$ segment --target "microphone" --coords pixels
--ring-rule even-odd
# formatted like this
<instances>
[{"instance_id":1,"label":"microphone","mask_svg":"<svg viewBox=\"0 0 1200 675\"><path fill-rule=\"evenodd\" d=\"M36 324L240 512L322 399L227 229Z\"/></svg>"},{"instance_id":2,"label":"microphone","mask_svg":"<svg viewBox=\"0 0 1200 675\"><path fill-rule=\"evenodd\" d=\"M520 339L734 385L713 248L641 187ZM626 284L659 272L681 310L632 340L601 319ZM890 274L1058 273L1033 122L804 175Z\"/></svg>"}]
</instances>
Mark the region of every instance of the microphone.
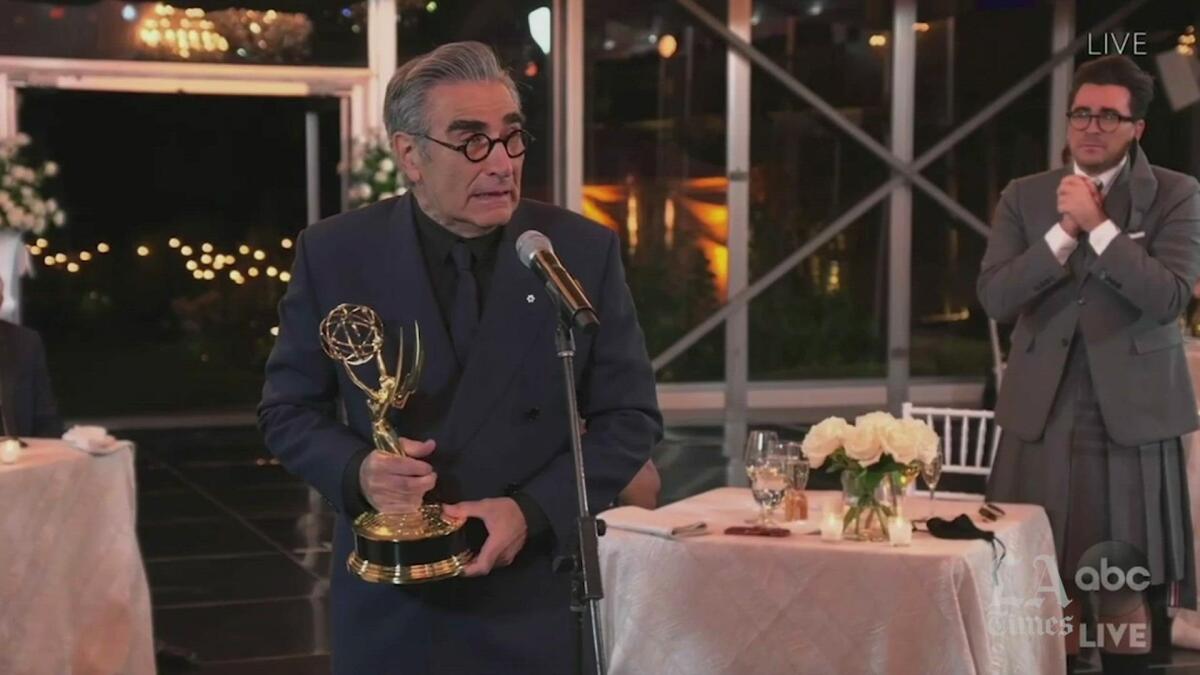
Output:
<instances>
[{"instance_id":1,"label":"microphone","mask_svg":"<svg viewBox=\"0 0 1200 675\"><path fill-rule=\"evenodd\" d=\"M516 245L518 257L522 264L533 271L544 283L548 293L559 308L564 322L569 326L575 327L588 334L594 333L599 325L599 319L580 284L565 268L555 253L549 239L543 233L529 229L517 238Z\"/></svg>"}]
</instances>

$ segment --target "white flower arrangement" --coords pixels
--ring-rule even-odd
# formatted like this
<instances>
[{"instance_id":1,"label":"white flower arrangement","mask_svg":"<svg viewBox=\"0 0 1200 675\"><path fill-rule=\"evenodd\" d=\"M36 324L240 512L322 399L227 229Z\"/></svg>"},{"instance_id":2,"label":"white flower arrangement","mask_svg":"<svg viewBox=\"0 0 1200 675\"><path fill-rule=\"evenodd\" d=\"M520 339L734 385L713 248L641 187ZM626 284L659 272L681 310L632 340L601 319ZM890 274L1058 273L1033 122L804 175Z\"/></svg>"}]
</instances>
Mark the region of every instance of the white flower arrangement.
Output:
<instances>
[{"instance_id":1,"label":"white flower arrangement","mask_svg":"<svg viewBox=\"0 0 1200 675\"><path fill-rule=\"evenodd\" d=\"M887 503L887 492L876 492L885 482L892 489L892 500L898 499L898 492L919 472L922 465L934 461L939 451L940 439L931 427L923 421L914 419L897 419L885 412L873 412L856 418L854 426L838 416L827 418L812 428L802 442L802 449L813 469L828 463L827 472L842 472L843 498L848 504L843 517L843 530L856 538L861 538L863 530L878 526L886 539L889 519L896 516L896 502Z\"/></svg>"},{"instance_id":2,"label":"white flower arrangement","mask_svg":"<svg viewBox=\"0 0 1200 675\"><path fill-rule=\"evenodd\" d=\"M44 181L58 175L58 166L53 162L45 162L39 169L29 165L23 155L31 140L28 135L20 133L12 137L0 139L0 230L14 230L19 233L43 234L49 227L60 227L66 224L66 216L54 199L44 197L42 190Z\"/></svg>"},{"instance_id":3,"label":"white flower arrangement","mask_svg":"<svg viewBox=\"0 0 1200 675\"><path fill-rule=\"evenodd\" d=\"M915 419L897 419L885 412L873 412L856 418L854 426L838 416L827 418L812 428L802 443L803 450L813 468L818 468L831 458L831 470L846 469L862 471L874 469L881 472L901 470L915 462L923 463L932 461L938 451L939 437L924 421Z\"/></svg>"},{"instance_id":4,"label":"white flower arrangement","mask_svg":"<svg viewBox=\"0 0 1200 675\"><path fill-rule=\"evenodd\" d=\"M369 137L357 140L354 145L350 170L350 179L349 202L352 209L404 194L407 190L401 182L388 140L384 134L373 134Z\"/></svg>"}]
</instances>

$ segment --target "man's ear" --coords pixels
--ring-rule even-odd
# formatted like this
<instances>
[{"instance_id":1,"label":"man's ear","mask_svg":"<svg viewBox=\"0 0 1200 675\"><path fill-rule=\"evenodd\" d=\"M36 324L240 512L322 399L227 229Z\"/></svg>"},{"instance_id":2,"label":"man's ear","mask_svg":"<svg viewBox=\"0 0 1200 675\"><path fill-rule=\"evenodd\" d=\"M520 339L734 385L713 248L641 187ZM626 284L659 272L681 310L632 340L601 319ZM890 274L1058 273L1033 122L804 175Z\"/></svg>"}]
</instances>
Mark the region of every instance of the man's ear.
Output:
<instances>
[{"instance_id":1,"label":"man's ear","mask_svg":"<svg viewBox=\"0 0 1200 675\"><path fill-rule=\"evenodd\" d=\"M1145 120L1136 120L1133 126L1134 136L1136 140L1140 141L1144 133L1146 126Z\"/></svg>"},{"instance_id":2,"label":"man's ear","mask_svg":"<svg viewBox=\"0 0 1200 675\"><path fill-rule=\"evenodd\" d=\"M414 136L403 132L397 132L391 137L393 153L396 159L398 169L407 179L408 183L412 185L420 182L425 159L421 150L417 143L418 139Z\"/></svg>"}]
</instances>

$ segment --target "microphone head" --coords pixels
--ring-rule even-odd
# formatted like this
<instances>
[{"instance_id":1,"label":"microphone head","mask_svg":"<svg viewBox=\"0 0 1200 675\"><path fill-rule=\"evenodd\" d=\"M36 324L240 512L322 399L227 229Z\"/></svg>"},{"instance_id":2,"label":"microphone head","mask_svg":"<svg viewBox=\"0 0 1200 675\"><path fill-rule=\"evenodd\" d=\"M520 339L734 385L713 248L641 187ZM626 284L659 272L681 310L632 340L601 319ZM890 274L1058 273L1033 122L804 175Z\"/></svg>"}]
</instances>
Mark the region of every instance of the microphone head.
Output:
<instances>
[{"instance_id":1,"label":"microphone head","mask_svg":"<svg viewBox=\"0 0 1200 675\"><path fill-rule=\"evenodd\" d=\"M519 236L515 244L518 257L522 264L530 269L534 255L540 252L546 252L553 253L553 247L549 239L543 234L535 230L528 230Z\"/></svg>"}]
</instances>

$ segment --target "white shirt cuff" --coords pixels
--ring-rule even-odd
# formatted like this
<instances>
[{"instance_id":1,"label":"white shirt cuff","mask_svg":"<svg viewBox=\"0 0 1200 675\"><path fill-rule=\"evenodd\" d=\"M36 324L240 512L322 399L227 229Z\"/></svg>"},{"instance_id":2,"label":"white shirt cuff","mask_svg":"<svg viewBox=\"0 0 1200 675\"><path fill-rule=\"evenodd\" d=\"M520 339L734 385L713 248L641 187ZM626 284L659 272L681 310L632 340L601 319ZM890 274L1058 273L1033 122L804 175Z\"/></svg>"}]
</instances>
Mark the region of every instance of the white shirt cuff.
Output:
<instances>
[{"instance_id":1,"label":"white shirt cuff","mask_svg":"<svg viewBox=\"0 0 1200 675\"><path fill-rule=\"evenodd\" d=\"M1088 237L1089 243L1097 256L1102 255L1104 251L1108 246L1121 232L1111 219L1105 221L1090 232Z\"/></svg>"},{"instance_id":2,"label":"white shirt cuff","mask_svg":"<svg viewBox=\"0 0 1200 675\"><path fill-rule=\"evenodd\" d=\"M1044 238L1052 253L1061 265L1065 265L1067 261L1078 245L1078 240L1070 236L1061 226L1061 224L1057 223L1044 234Z\"/></svg>"}]
</instances>

